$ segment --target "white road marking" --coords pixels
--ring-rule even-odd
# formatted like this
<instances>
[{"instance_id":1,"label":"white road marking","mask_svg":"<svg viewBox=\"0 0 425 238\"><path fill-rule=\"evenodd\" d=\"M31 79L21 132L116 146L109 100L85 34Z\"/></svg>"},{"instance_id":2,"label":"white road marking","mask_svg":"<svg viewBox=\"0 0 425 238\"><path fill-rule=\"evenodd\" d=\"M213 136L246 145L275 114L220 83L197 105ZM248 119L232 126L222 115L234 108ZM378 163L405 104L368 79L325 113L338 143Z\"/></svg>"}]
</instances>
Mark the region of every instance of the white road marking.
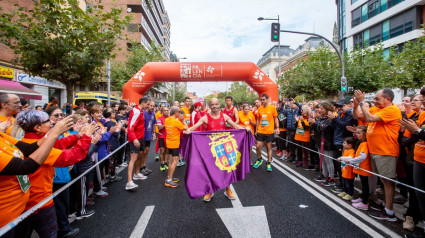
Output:
<instances>
[{"instance_id":1,"label":"white road marking","mask_svg":"<svg viewBox=\"0 0 425 238\"><path fill-rule=\"evenodd\" d=\"M140 238L142 237L150 219L150 216L151 218L155 206L147 206L142 214L131 235L130 238Z\"/></svg>"},{"instance_id":2,"label":"white road marking","mask_svg":"<svg viewBox=\"0 0 425 238\"><path fill-rule=\"evenodd\" d=\"M274 167L287 176L302 187L311 193L323 202L347 219L360 228L373 237L384 237L373 229L340 207L335 204L336 203L341 205L345 208L349 210L357 215L378 229L385 233L391 237L401 237L400 235L392 231L369 216L351 206L320 186L306 178L300 174L276 159L277 158L273 158L273 165L275 163ZM267 156L266 152L262 151L262 153L266 158ZM313 187L321 192L321 194L310 187ZM329 198L334 201L332 202L328 199ZM288 173L289 170L292 174ZM324 197L325 194L328 198ZM297 177L293 176L296 175Z\"/></svg>"},{"instance_id":3,"label":"white road marking","mask_svg":"<svg viewBox=\"0 0 425 238\"><path fill-rule=\"evenodd\" d=\"M231 200L233 208L221 208L215 209L225 225L227 229L233 238L260 237L264 237L268 238L271 237L266 212L264 206L243 207L235 190L231 184L231 188L234 194L236 199Z\"/></svg>"}]
</instances>

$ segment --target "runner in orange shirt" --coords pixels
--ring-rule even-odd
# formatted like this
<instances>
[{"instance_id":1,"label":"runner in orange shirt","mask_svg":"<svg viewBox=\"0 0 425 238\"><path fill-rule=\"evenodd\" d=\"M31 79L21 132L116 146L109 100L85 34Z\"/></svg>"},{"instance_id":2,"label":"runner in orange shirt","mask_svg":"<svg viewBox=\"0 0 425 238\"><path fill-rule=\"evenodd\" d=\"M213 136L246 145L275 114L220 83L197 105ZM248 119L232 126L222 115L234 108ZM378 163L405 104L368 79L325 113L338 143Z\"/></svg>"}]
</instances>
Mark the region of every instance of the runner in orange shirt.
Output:
<instances>
[{"instance_id":1,"label":"runner in orange shirt","mask_svg":"<svg viewBox=\"0 0 425 238\"><path fill-rule=\"evenodd\" d=\"M342 157L339 157L338 160L340 163L342 160L341 168L342 174L343 190L345 191L337 195L345 200L352 200L352 197L354 193L354 178L355 176L353 172L353 167L351 166L347 166L346 162L344 162L344 160L348 160L354 158L355 154L354 145L355 147L355 141L353 137L348 137L344 139L343 144L343 149L344 149Z\"/></svg>"},{"instance_id":2,"label":"runner in orange shirt","mask_svg":"<svg viewBox=\"0 0 425 238\"><path fill-rule=\"evenodd\" d=\"M166 141L166 146L168 150L168 153L172 156L169 164L168 175L167 179L165 181L165 186L175 188L179 186L178 183L180 179L176 178L172 178L179 159L179 151L181 132L188 128L181 122L178 119L180 115L180 109L176 107L172 107L170 111L170 116L165 119Z\"/></svg>"},{"instance_id":3,"label":"runner in orange shirt","mask_svg":"<svg viewBox=\"0 0 425 238\"><path fill-rule=\"evenodd\" d=\"M297 146L297 167L303 167L306 169L310 169L311 171L312 166L308 166L308 158L309 152L307 148L309 148L310 136L310 124L308 121L311 110L309 106L305 105L302 108L301 112L302 116L300 117L296 115L295 114L295 118L297 126L294 138L295 142L300 146ZM303 151L304 153L304 161L302 161L303 155Z\"/></svg>"},{"instance_id":4,"label":"runner in orange shirt","mask_svg":"<svg viewBox=\"0 0 425 238\"><path fill-rule=\"evenodd\" d=\"M278 135L280 133L279 128L279 124L277 116L277 110L273 105L269 105L269 98L267 94L261 95L261 99L262 107L258 108L257 117L256 134L257 138L257 145L256 143L257 151L257 156L258 158L256 162L253 167L258 168L262 163L262 147L265 142L267 147L268 161L266 167L267 171L270 172L272 171L271 163L272 159L272 142L274 138L274 135Z\"/></svg>"}]
</instances>

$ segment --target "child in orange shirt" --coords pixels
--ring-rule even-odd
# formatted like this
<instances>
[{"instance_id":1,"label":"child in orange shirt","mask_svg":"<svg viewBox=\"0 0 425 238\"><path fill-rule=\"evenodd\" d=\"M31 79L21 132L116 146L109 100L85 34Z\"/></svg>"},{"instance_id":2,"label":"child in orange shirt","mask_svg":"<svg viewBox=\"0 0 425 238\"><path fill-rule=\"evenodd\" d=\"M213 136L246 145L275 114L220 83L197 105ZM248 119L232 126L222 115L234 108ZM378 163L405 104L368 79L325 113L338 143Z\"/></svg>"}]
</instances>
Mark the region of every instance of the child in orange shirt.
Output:
<instances>
[{"instance_id":1,"label":"child in orange shirt","mask_svg":"<svg viewBox=\"0 0 425 238\"><path fill-rule=\"evenodd\" d=\"M341 197L345 200L352 200L352 198L354 191L354 178L355 176L353 172L353 167L348 165L343 161L347 161L355 157L355 151L354 149L355 145L355 141L353 137L348 137L344 139L343 146L344 151L343 152L343 156L337 159L341 164L342 175L343 189L345 191L337 195Z\"/></svg>"}]
</instances>

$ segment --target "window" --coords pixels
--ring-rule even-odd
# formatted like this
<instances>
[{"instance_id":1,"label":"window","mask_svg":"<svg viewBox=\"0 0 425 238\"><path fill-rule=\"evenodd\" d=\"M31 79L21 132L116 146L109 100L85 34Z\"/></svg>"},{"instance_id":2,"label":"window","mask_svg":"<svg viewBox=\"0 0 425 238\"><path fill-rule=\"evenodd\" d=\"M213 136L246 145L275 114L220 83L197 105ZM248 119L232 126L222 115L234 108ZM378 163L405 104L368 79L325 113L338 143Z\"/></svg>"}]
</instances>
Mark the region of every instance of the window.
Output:
<instances>
[{"instance_id":1,"label":"window","mask_svg":"<svg viewBox=\"0 0 425 238\"><path fill-rule=\"evenodd\" d=\"M363 33L363 40L364 46L369 46L369 30L365 30Z\"/></svg>"},{"instance_id":2,"label":"window","mask_svg":"<svg viewBox=\"0 0 425 238\"><path fill-rule=\"evenodd\" d=\"M412 9L408 11L398 15L390 19L389 25L390 31L390 38L393 38L403 34L411 31L415 28L417 28L416 19L417 15L416 10L416 8L412 8Z\"/></svg>"},{"instance_id":3,"label":"window","mask_svg":"<svg viewBox=\"0 0 425 238\"><path fill-rule=\"evenodd\" d=\"M141 24L128 24L127 27L127 31L130 32L140 32L142 31L142 27Z\"/></svg>"},{"instance_id":4,"label":"window","mask_svg":"<svg viewBox=\"0 0 425 238\"><path fill-rule=\"evenodd\" d=\"M382 40L385 41L389 39L390 38L389 31L390 27L389 20L387 20L383 22L382 25Z\"/></svg>"},{"instance_id":5,"label":"window","mask_svg":"<svg viewBox=\"0 0 425 238\"><path fill-rule=\"evenodd\" d=\"M383 53L384 59L388 59L390 55L390 50L391 49L387 48L383 50Z\"/></svg>"},{"instance_id":6,"label":"window","mask_svg":"<svg viewBox=\"0 0 425 238\"><path fill-rule=\"evenodd\" d=\"M367 4L363 4L365 5L362 5L361 9L362 15L362 22L365 22L368 18L368 8Z\"/></svg>"},{"instance_id":7,"label":"window","mask_svg":"<svg viewBox=\"0 0 425 238\"><path fill-rule=\"evenodd\" d=\"M382 33L382 28L381 24L377 24L379 25L373 26L373 27L369 29L370 38L369 41L369 45L374 45L381 41Z\"/></svg>"},{"instance_id":8,"label":"window","mask_svg":"<svg viewBox=\"0 0 425 238\"><path fill-rule=\"evenodd\" d=\"M354 27L360 24L361 22L361 7L358 7L358 8L352 11L352 27Z\"/></svg>"},{"instance_id":9,"label":"window","mask_svg":"<svg viewBox=\"0 0 425 238\"><path fill-rule=\"evenodd\" d=\"M127 12L130 13L142 13L142 5L140 4L138 5L127 5Z\"/></svg>"},{"instance_id":10,"label":"window","mask_svg":"<svg viewBox=\"0 0 425 238\"><path fill-rule=\"evenodd\" d=\"M398 4L403 1L405 0L388 0L388 8L390 8Z\"/></svg>"},{"instance_id":11,"label":"window","mask_svg":"<svg viewBox=\"0 0 425 238\"><path fill-rule=\"evenodd\" d=\"M362 48L363 44L363 34L361 33L359 33L353 36L353 41L354 49L357 49Z\"/></svg>"},{"instance_id":12,"label":"window","mask_svg":"<svg viewBox=\"0 0 425 238\"><path fill-rule=\"evenodd\" d=\"M380 11L382 12L386 10L387 10L388 6L387 0L380 0Z\"/></svg>"},{"instance_id":13,"label":"window","mask_svg":"<svg viewBox=\"0 0 425 238\"><path fill-rule=\"evenodd\" d=\"M342 18L342 37L346 37L346 20L345 13L344 11Z\"/></svg>"},{"instance_id":14,"label":"window","mask_svg":"<svg viewBox=\"0 0 425 238\"><path fill-rule=\"evenodd\" d=\"M379 1L377 0L369 0L368 3L368 18L371 18L377 15L378 13L379 15Z\"/></svg>"},{"instance_id":15,"label":"window","mask_svg":"<svg viewBox=\"0 0 425 238\"><path fill-rule=\"evenodd\" d=\"M353 4L359 0L351 0L351 4Z\"/></svg>"}]
</instances>

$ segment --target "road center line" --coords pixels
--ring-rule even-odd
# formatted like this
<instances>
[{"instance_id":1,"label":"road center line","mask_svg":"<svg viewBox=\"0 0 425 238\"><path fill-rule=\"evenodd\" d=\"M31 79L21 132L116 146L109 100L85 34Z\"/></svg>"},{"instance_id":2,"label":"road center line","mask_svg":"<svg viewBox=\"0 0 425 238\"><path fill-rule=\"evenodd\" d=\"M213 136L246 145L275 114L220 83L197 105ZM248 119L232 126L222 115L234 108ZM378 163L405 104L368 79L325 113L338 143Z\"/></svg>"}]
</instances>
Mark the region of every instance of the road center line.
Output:
<instances>
[{"instance_id":1,"label":"road center line","mask_svg":"<svg viewBox=\"0 0 425 238\"><path fill-rule=\"evenodd\" d=\"M131 238L138 238L142 237L147 226L154 209L155 206L147 206L141 216L132 233L130 237Z\"/></svg>"},{"instance_id":2,"label":"road center line","mask_svg":"<svg viewBox=\"0 0 425 238\"><path fill-rule=\"evenodd\" d=\"M373 237L384 237L375 231L375 230L352 215L345 210L335 204L338 204L342 206L363 219L391 237L401 237L400 235L392 231L388 228L384 226L365 214L359 211L343 201L340 200L333 194L311 181L273 157L273 161L274 167L294 181L319 199L333 209L339 213L354 224L366 232ZM267 156L266 152L262 151L262 153L266 158ZM322 194L311 188L313 187L322 193ZM327 198L334 200L332 202ZM325 194L328 198L325 197ZM291 173L287 172L290 171Z\"/></svg>"}]
</instances>

